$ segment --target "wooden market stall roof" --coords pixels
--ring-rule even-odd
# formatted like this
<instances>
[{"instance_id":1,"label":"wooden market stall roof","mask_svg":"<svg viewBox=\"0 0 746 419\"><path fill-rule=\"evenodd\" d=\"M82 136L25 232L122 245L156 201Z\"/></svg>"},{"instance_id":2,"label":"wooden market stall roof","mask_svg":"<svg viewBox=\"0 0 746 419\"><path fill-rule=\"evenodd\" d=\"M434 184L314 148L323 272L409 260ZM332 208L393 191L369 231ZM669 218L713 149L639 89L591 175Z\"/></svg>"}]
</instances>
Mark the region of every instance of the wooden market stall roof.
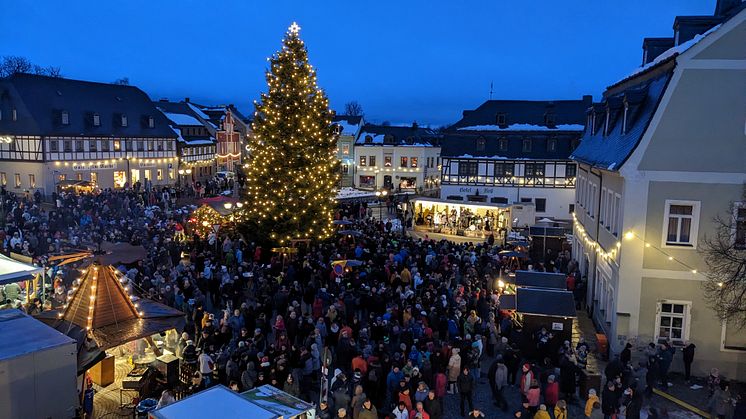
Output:
<instances>
[{"instance_id":1,"label":"wooden market stall roof","mask_svg":"<svg viewBox=\"0 0 746 419\"><path fill-rule=\"evenodd\" d=\"M550 289L566 290L566 276L560 273L540 272L521 270L517 270L515 273L515 285L521 287L547 288Z\"/></svg>"},{"instance_id":2,"label":"wooden market stall roof","mask_svg":"<svg viewBox=\"0 0 746 419\"><path fill-rule=\"evenodd\" d=\"M33 279L35 275L42 272L42 268L10 258L0 253L0 285L16 282Z\"/></svg>"},{"instance_id":3,"label":"wooden market stall roof","mask_svg":"<svg viewBox=\"0 0 746 419\"><path fill-rule=\"evenodd\" d=\"M516 291L516 301L517 311L523 314L529 314L560 317L576 317L575 303L572 292L562 290L535 288L518 288Z\"/></svg>"},{"instance_id":4,"label":"wooden market stall roof","mask_svg":"<svg viewBox=\"0 0 746 419\"><path fill-rule=\"evenodd\" d=\"M129 294L121 284L116 273L112 267L93 264L86 269L77 288L73 288L74 294L60 315L61 319L77 325L88 330L92 330L130 320L139 319L139 314Z\"/></svg>"}]
</instances>

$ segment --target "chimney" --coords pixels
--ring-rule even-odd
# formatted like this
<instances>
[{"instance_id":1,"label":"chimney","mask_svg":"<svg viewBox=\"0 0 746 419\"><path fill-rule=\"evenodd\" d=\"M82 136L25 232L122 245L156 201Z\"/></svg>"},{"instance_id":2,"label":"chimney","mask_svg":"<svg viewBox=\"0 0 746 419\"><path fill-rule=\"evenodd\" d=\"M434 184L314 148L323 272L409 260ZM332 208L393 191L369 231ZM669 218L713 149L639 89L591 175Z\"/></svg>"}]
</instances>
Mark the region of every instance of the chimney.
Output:
<instances>
[{"instance_id":1,"label":"chimney","mask_svg":"<svg viewBox=\"0 0 746 419\"><path fill-rule=\"evenodd\" d=\"M184 100L184 102L188 103L190 102L190 98L188 97L187 96Z\"/></svg>"},{"instance_id":2,"label":"chimney","mask_svg":"<svg viewBox=\"0 0 746 419\"><path fill-rule=\"evenodd\" d=\"M643 51L643 56L642 65L646 65L654 60L664 52L674 46L674 38L644 38L642 47Z\"/></svg>"},{"instance_id":3,"label":"chimney","mask_svg":"<svg viewBox=\"0 0 746 419\"><path fill-rule=\"evenodd\" d=\"M413 130L417 130L418 129L418 125L416 121L415 120L412 124L412 128Z\"/></svg>"}]
</instances>

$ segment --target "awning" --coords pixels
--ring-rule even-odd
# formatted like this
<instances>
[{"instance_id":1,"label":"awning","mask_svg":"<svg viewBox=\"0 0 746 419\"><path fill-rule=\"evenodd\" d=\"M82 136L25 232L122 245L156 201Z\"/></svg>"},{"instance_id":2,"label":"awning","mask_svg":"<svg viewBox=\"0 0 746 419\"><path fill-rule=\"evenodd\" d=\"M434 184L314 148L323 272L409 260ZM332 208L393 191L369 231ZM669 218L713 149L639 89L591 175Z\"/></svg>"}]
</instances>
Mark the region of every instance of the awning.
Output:
<instances>
[{"instance_id":1,"label":"awning","mask_svg":"<svg viewBox=\"0 0 746 419\"><path fill-rule=\"evenodd\" d=\"M38 267L12 259L4 255L0 254L0 285L33 279L36 274L39 274L44 270L40 267Z\"/></svg>"}]
</instances>

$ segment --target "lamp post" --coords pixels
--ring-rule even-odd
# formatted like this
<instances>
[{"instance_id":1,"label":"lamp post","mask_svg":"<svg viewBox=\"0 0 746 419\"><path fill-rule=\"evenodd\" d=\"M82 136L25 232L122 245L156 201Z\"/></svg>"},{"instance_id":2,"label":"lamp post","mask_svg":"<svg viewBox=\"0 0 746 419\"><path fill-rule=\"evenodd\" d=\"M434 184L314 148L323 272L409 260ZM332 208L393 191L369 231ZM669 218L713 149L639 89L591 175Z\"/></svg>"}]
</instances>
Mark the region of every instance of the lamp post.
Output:
<instances>
[{"instance_id":1,"label":"lamp post","mask_svg":"<svg viewBox=\"0 0 746 419\"><path fill-rule=\"evenodd\" d=\"M383 220L382 219L382 206L381 197L385 198L389 192L385 189L380 189L375 192L375 194L379 202L379 219Z\"/></svg>"}]
</instances>

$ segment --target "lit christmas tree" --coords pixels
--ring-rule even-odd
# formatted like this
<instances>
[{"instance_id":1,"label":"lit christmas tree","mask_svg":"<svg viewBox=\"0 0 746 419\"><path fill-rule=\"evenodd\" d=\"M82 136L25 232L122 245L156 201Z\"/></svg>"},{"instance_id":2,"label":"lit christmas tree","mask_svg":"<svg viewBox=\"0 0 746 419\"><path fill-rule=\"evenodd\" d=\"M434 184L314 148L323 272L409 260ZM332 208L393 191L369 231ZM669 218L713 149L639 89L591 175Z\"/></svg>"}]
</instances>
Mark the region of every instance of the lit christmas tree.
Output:
<instances>
[{"instance_id":1,"label":"lit christmas tree","mask_svg":"<svg viewBox=\"0 0 746 419\"><path fill-rule=\"evenodd\" d=\"M292 239L324 239L333 234L333 213L337 181L336 136L326 94L316 85L316 72L308 62L307 50L299 35L300 26L293 22L285 36L282 49L269 59L270 67L266 75L269 91L262 94L260 102L255 102L256 110L252 127L254 135L250 142L251 161L248 165L244 190L245 205L239 217L242 229L248 236L261 243L287 245Z\"/></svg>"}]
</instances>

